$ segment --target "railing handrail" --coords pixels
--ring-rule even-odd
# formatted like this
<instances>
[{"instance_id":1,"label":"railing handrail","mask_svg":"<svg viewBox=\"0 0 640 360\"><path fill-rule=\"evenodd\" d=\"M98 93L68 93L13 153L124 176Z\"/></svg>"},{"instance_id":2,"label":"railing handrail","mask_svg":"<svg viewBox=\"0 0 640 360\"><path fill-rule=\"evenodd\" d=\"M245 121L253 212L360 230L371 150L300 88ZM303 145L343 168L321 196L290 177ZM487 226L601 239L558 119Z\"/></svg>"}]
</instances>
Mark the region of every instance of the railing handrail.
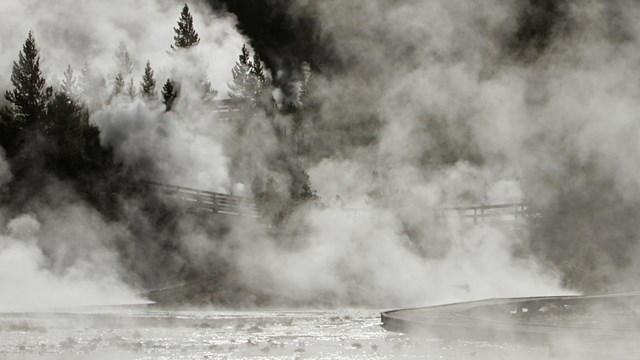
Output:
<instances>
[{"instance_id":1,"label":"railing handrail","mask_svg":"<svg viewBox=\"0 0 640 360\"><path fill-rule=\"evenodd\" d=\"M148 180L141 180L140 183L156 187L165 190L169 190L177 195L184 201L191 203L203 209L229 213L245 213L248 212L257 216L258 212L255 202L249 198L236 195L203 190L184 186L166 184ZM441 216L448 216L447 214L455 213L459 216L465 219L473 219L474 222L482 221L486 218L493 218L507 216L512 216L517 219L521 217L526 217L531 215L531 211L528 204L524 202L468 206L461 206L438 208L433 208L432 211ZM349 211L359 211L367 209L360 209L350 208ZM504 210L502 211L490 211L492 210Z\"/></svg>"},{"instance_id":2,"label":"railing handrail","mask_svg":"<svg viewBox=\"0 0 640 360\"><path fill-rule=\"evenodd\" d=\"M184 203L186 207L217 213L222 213L238 215L243 214L259 217L259 213L255 204L251 199L235 195L202 190L183 186L166 184L147 180L143 180L139 182L145 185L154 187L161 191L168 192Z\"/></svg>"},{"instance_id":3,"label":"railing handrail","mask_svg":"<svg viewBox=\"0 0 640 360\"><path fill-rule=\"evenodd\" d=\"M498 204L484 205L466 206L446 207L439 210L446 211L456 211L479 210L501 209L512 208L528 208L528 204L523 202L513 203Z\"/></svg>"},{"instance_id":4,"label":"railing handrail","mask_svg":"<svg viewBox=\"0 0 640 360\"><path fill-rule=\"evenodd\" d=\"M172 185L146 180L139 181L144 184L151 185L158 187L174 190L178 192L181 191L185 191L194 193L199 194L204 194L211 195L216 197L236 199L243 202L253 202L248 198L231 194L221 193L204 190L176 185Z\"/></svg>"}]
</instances>

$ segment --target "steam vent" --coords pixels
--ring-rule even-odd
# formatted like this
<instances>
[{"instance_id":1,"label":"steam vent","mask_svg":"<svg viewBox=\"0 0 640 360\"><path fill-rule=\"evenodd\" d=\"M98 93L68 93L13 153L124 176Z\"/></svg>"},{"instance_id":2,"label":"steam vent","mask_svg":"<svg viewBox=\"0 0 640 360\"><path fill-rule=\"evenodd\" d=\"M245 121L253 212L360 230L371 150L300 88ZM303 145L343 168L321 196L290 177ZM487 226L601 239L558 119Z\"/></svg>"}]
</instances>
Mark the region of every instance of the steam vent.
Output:
<instances>
[{"instance_id":1,"label":"steam vent","mask_svg":"<svg viewBox=\"0 0 640 360\"><path fill-rule=\"evenodd\" d=\"M444 339L455 340L520 343L548 346L549 352L554 358L563 359L570 355L572 359L608 359L612 348L616 349L616 359L636 359L640 346L635 340L640 333L640 292L631 292L619 294L580 296L506 298L457 303L436 306L388 311L381 314L383 328L390 331L405 333L419 337L434 337Z\"/></svg>"}]
</instances>

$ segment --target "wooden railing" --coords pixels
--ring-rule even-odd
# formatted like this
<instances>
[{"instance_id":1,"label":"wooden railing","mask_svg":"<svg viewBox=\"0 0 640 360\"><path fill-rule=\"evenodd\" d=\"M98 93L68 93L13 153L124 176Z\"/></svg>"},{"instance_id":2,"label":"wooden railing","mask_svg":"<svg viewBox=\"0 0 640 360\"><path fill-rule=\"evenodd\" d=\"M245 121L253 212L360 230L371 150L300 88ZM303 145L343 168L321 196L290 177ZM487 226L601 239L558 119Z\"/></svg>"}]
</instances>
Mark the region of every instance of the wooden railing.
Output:
<instances>
[{"instance_id":1,"label":"wooden railing","mask_svg":"<svg viewBox=\"0 0 640 360\"><path fill-rule=\"evenodd\" d=\"M151 181L141 181L141 184L154 189L163 195L170 196L179 201L181 205L193 210L232 215L238 215L256 217L260 216L253 200L247 198L234 195L214 192L174 185L170 185Z\"/></svg>"},{"instance_id":2,"label":"wooden railing","mask_svg":"<svg viewBox=\"0 0 640 360\"><path fill-rule=\"evenodd\" d=\"M242 106L245 102L241 99L223 99L221 100L214 100L215 109L214 111L217 115L220 120L230 121L240 119L244 117L242 110Z\"/></svg>"},{"instance_id":3,"label":"wooden railing","mask_svg":"<svg viewBox=\"0 0 640 360\"><path fill-rule=\"evenodd\" d=\"M465 222L470 222L477 223L489 221L515 221L538 215L538 213L530 211L529 206L525 203L507 203L509 204L486 205L463 207L450 207L436 210L436 219L441 220L452 217L457 217L461 219Z\"/></svg>"},{"instance_id":4,"label":"wooden railing","mask_svg":"<svg viewBox=\"0 0 640 360\"><path fill-rule=\"evenodd\" d=\"M171 185L150 181L141 181L140 184L154 189L163 195L169 196L179 201L182 206L195 210L232 215L239 215L256 217L260 216L254 201L249 198L228 194L214 192L181 186ZM467 223L498 222L512 222L539 216L538 212L531 211L527 203L510 203L506 204L484 205L461 207L448 207L433 210L437 221L445 221L451 218L458 218ZM368 209L341 208L356 215L368 213Z\"/></svg>"}]
</instances>

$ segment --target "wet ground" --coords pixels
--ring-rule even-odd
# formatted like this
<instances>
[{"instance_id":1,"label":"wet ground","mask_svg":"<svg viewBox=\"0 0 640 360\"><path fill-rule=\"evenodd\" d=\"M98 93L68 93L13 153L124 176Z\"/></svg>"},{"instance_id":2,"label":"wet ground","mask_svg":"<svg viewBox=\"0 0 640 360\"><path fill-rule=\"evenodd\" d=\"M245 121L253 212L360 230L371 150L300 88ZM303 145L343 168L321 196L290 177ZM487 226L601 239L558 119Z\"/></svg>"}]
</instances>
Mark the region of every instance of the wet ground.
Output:
<instances>
[{"instance_id":1,"label":"wet ground","mask_svg":"<svg viewBox=\"0 0 640 360\"><path fill-rule=\"evenodd\" d=\"M169 311L134 308L47 313L0 314L0 359L260 359L537 359L548 359L547 348L525 347L513 344L494 344L486 342L446 341L427 337L415 338L381 329L379 310L317 311Z\"/></svg>"}]
</instances>

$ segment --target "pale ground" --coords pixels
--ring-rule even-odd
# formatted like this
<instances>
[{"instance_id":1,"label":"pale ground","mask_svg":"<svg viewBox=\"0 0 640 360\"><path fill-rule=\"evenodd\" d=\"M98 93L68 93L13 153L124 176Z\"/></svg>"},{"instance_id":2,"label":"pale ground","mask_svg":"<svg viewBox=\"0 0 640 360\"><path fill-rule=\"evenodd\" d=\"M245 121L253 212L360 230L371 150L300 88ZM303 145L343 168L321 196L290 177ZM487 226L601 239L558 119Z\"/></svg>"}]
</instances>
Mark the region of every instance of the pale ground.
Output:
<instances>
[{"instance_id":1,"label":"pale ground","mask_svg":"<svg viewBox=\"0 0 640 360\"><path fill-rule=\"evenodd\" d=\"M168 311L135 308L126 310L100 309L53 314L48 313L0 314L0 359L236 359L511 359L545 359L549 357L547 348L529 348L513 344L494 344L483 342L446 341L427 338L412 338L406 335L388 332L380 327L379 311L348 310L340 311L249 311L240 312L218 311Z\"/></svg>"}]
</instances>

